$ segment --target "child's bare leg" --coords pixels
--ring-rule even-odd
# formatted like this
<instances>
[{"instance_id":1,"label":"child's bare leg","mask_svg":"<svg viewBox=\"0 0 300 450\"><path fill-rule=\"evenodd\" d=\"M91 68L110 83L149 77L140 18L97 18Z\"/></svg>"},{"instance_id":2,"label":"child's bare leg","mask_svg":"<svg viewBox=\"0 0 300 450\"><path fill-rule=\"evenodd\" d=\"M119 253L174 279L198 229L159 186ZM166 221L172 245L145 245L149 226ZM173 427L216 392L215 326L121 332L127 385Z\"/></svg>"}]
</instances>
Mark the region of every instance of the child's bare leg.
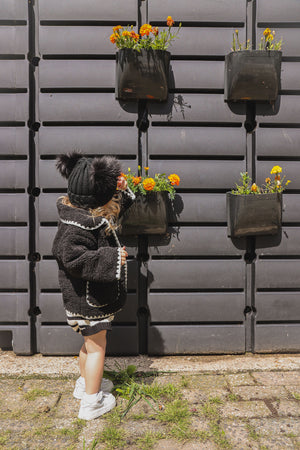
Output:
<instances>
[{"instance_id":1,"label":"child's bare leg","mask_svg":"<svg viewBox=\"0 0 300 450\"><path fill-rule=\"evenodd\" d=\"M87 353L85 345L85 343L84 343L81 348L81 349L79 353L79 363L80 373L81 377L85 378L85 366L87 357Z\"/></svg>"},{"instance_id":2,"label":"child's bare leg","mask_svg":"<svg viewBox=\"0 0 300 450\"><path fill-rule=\"evenodd\" d=\"M104 366L105 355L106 345L106 330L103 330L92 336L84 336L85 344L85 348L87 353L85 365L85 372L86 394L94 394L99 392L103 374Z\"/></svg>"}]
</instances>

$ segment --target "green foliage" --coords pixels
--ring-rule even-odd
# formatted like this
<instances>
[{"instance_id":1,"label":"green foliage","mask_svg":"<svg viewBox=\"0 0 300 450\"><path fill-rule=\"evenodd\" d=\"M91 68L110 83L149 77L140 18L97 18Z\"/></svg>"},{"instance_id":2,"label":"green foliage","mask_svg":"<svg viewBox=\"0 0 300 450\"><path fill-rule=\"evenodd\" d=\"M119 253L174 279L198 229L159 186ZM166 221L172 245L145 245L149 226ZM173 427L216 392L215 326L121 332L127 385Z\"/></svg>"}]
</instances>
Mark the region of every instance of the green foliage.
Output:
<instances>
[{"instance_id":1,"label":"green foliage","mask_svg":"<svg viewBox=\"0 0 300 450\"><path fill-rule=\"evenodd\" d=\"M253 195L271 193L282 193L290 182L290 180L285 181L285 176L281 176L282 171L281 167L277 165L272 168L270 172L271 175L275 175L273 181L269 176L265 180L265 184L260 187L256 183L252 183L252 179L248 174L248 172L244 172L240 173L240 178L241 184L236 184L236 188L231 191L232 194L239 195Z\"/></svg>"},{"instance_id":2,"label":"green foliage","mask_svg":"<svg viewBox=\"0 0 300 450\"><path fill-rule=\"evenodd\" d=\"M30 390L26 393L24 395L25 400L29 401L33 401L37 399L39 397L43 397L51 395L51 392L49 392L45 390L37 388Z\"/></svg>"}]
</instances>

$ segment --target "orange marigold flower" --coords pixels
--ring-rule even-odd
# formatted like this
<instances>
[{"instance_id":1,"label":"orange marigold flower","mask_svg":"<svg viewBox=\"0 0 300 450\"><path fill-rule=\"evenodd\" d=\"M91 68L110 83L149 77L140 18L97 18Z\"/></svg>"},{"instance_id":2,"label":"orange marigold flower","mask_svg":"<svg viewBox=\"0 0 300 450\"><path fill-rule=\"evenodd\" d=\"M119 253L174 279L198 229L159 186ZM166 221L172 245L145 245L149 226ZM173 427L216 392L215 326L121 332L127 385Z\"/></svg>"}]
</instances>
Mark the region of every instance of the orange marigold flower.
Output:
<instances>
[{"instance_id":1,"label":"orange marigold flower","mask_svg":"<svg viewBox=\"0 0 300 450\"><path fill-rule=\"evenodd\" d=\"M127 175L122 172L121 172L120 176L125 178L126 179L127 179Z\"/></svg>"},{"instance_id":2,"label":"orange marigold flower","mask_svg":"<svg viewBox=\"0 0 300 450\"><path fill-rule=\"evenodd\" d=\"M125 37L131 37L131 32L130 32L126 30L122 32L122 36Z\"/></svg>"},{"instance_id":3,"label":"orange marigold flower","mask_svg":"<svg viewBox=\"0 0 300 450\"><path fill-rule=\"evenodd\" d=\"M271 180L268 176L265 180L266 183L270 184L271 182Z\"/></svg>"},{"instance_id":4,"label":"orange marigold flower","mask_svg":"<svg viewBox=\"0 0 300 450\"><path fill-rule=\"evenodd\" d=\"M155 182L153 178L145 178L143 182L143 186L145 190L149 191L153 190L154 187L156 183Z\"/></svg>"},{"instance_id":5,"label":"orange marigold flower","mask_svg":"<svg viewBox=\"0 0 300 450\"><path fill-rule=\"evenodd\" d=\"M110 36L110 40L114 45L115 43L119 37L119 35L115 33L114 33Z\"/></svg>"},{"instance_id":6,"label":"orange marigold flower","mask_svg":"<svg viewBox=\"0 0 300 450\"><path fill-rule=\"evenodd\" d=\"M113 27L113 31L116 32L121 29L124 28L120 25Z\"/></svg>"},{"instance_id":7,"label":"orange marigold flower","mask_svg":"<svg viewBox=\"0 0 300 450\"><path fill-rule=\"evenodd\" d=\"M180 182L180 177L176 174L172 174L168 176L168 178L173 186L176 185L178 186Z\"/></svg>"},{"instance_id":8,"label":"orange marigold flower","mask_svg":"<svg viewBox=\"0 0 300 450\"><path fill-rule=\"evenodd\" d=\"M276 174L275 179L276 180L280 180L281 178L282 177L278 174Z\"/></svg>"},{"instance_id":9,"label":"orange marigold flower","mask_svg":"<svg viewBox=\"0 0 300 450\"><path fill-rule=\"evenodd\" d=\"M170 28L171 27L173 26L175 22L170 15L169 17L168 15L167 20L167 24Z\"/></svg>"},{"instance_id":10,"label":"orange marigold flower","mask_svg":"<svg viewBox=\"0 0 300 450\"><path fill-rule=\"evenodd\" d=\"M135 40L138 40L139 38L139 34L136 33L132 30L130 33L132 38Z\"/></svg>"},{"instance_id":11,"label":"orange marigold flower","mask_svg":"<svg viewBox=\"0 0 300 450\"><path fill-rule=\"evenodd\" d=\"M258 188L258 187L254 182L251 187L251 191L253 192L257 192Z\"/></svg>"},{"instance_id":12,"label":"orange marigold flower","mask_svg":"<svg viewBox=\"0 0 300 450\"><path fill-rule=\"evenodd\" d=\"M133 182L135 186L139 184L141 181L141 177L132 177L132 182Z\"/></svg>"},{"instance_id":13,"label":"orange marigold flower","mask_svg":"<svg viewBox=\"0 0 300 450\"><path fill-rule=\"evenodd\" d=\"M159 32L159 31L158 27L152 27L152 31L153 35L157 36Z\"/></svg>"},{"instance_id":14,"label":"orange marigold flower","mask_svg":"<svg viewBox=\"0 0 300 450\"><path fill-rule=\"evenodd\" d=\"M148 37L149 35L152 30L152 26L149 24L145 24L141 26L140 31L141 32L139 32L141 36L147 35Z\"/></svg>"}]
</instances>

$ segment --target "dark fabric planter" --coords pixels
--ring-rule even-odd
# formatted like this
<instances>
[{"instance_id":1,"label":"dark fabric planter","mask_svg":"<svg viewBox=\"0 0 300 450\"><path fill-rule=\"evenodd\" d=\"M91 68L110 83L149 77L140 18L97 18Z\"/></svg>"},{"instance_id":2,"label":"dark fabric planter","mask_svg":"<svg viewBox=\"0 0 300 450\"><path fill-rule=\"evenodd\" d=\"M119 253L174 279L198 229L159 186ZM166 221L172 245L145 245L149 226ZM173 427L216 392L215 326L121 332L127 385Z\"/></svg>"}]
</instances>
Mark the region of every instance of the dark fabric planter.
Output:
<instances>
[{"instance_id":1,"label":"dark fabric planter","mask_svg":"<svg viewBox=\"0 0 300 450\"><path fill-rule=\"evenodd\" d=\"M225 56L225 75L224 98L225 102L242 102L246 101L265 102L275 102L280 88L281 64L282 51L276 51L247 50L232 52Z\"/></svg>"},{"instance_id":2,"label":"dark fabric planter","mask_svg":"<svg viewBox=\"0 0 300 450\"><path fill-rule=\"evenodd\" d=\"M168 206L169 200L167 192L153 192L146 195L140 195L138 194L134 203L124 214L121 218L120 221L119 233L124 236L128 235L151 234L162 234L166 233L168 224Z\"/></svg>"},{"instance_id":3,"label":"dark fabric planter","mask_svg":"<svg viewBox=\"0 0 300 450\"><path fill-rule=\"evenodd\" d=\"M133 101L142 100L166 101L168 96L169 76L169 72L170 52L161 50L143 49L139 51L131 49L120 49L116 55L116 98L119 100Z\"/></svg>"},{"instance_id":4,"label":"dark fabric planter","mask_svg":"<svg viewBox=\"0 0 300 450\"><path fill-rule=\"evenodd\" d=\"M240 237L256 235L273 235L278 233L281 229L282 215L282 194L277 193L263 194L236 195L231 193L227 193L227 222L228 236L233 237Z\"/></svg>"}]
</instances>

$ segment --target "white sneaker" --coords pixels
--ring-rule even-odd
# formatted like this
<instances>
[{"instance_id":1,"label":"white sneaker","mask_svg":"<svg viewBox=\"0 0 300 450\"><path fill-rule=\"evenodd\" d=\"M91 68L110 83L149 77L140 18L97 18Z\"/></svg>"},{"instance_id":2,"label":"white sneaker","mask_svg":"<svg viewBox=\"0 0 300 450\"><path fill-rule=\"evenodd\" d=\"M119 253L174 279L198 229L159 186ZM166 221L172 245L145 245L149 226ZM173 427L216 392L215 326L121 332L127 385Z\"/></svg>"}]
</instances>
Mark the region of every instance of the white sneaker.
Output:
<instances>
[{"instance_id":1,"label":"white sneaker","mask_svg":"<svg viewBox=\"0 0 300 450\"><path fill-rule=\"evenodd\" d=\"M88 396L85 392L82 399L78 416L79 419L87 420L91 420L96 418L108 412L116 406L116 402L115 397L111 394L100 391L92 396Z\"/></svg>"},{"instance_id":2,"label":"white sneaker","mask_svg":"<svg viewBox=\"0 0 300 450\"><path fill-rule=\"evenodd\" d=\"M85 392L85 381L83 377L79 377L76 381L75 386L73 393L73 396L77 399L82 399ZM111 392L114 386L112 382L108 379L102 378L101 387L100 385L100 390L104 392Z\"/></svg>"}]
</instances>

